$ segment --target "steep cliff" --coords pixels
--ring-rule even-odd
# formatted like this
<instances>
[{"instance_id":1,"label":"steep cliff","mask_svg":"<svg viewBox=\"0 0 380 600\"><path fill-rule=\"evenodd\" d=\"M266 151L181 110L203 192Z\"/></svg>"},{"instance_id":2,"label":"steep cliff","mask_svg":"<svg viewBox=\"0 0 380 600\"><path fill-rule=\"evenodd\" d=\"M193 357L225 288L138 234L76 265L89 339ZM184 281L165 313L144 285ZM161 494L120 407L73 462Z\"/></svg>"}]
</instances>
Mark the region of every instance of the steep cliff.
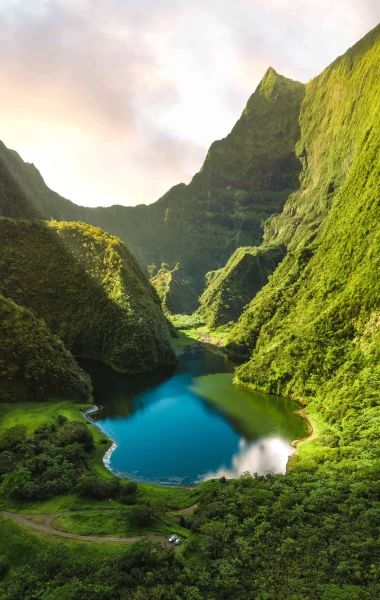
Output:
<instances>
[{"instance_id":1,"label":"steep cliff","mask_svg":"<svg viewBox=\"0 0 380 600\"><path fill-rule=\"evenodd\" d=\"M37 318L33 312L17 305L11 299L0 296L0 370L1 376L0 401L11 402L63 395L68 395L75 400L82 401L89 401L91 397L91 387L90 378L79 367L70 353L65 347L61 340L50 331L43 320Z\"/></svg>"},{"instance_id":2,"label":"steep cliff","mask_svg":"<svg viewBox=\"0 0 380 600\"><path fill-rule=\"evenodd\" d=\"M151 279L151 283L156 290L161 300L162 306L165 313L174 314L191 314L197 308L198 302L198 296L194 289L194 282L181 267L178 262L177 265L172 269L163 264L156 275Z\"/></svg>"},{"instance_id":3,"label":"steep cliff","mask_svg":"<svg viewBox=\"0 0 380 600\"><path fill-rule=\"evenodd\" d=\"M266 234L268 240L287 243L288 253L268 283L243 314L231 336L230 348L251 357L249 361L237 370L237 380L260 389L283 394L308 402L317 399L326 419L337 424L346 442L360 438L359 415L363 414L369 430L377 419L380 396L379 350L380 296L378 281L378 257L380 253L380 228L379 209L380 185L380 27L377 27L344 55L308 84L300 118L301 134L298 150L304 164L301 189L288 200L280 217L272 220Z\"/></svg>"}]
</instances>

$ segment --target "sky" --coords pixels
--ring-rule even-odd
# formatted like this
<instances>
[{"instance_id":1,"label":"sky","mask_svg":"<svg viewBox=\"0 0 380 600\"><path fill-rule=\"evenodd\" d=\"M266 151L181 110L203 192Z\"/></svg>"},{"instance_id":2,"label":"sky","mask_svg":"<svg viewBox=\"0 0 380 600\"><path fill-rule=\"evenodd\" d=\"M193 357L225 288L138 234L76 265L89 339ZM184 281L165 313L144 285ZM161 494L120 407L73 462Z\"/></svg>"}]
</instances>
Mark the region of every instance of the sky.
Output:
<instances>
[{"instance_id":1,"label":"sky","mask_svg":"<svg viewBox=\"0 0 380 600\"><path fill-rule=\"evenodd\" d=\"M269 65L287 77L307 82L364 35L380 21L380 0L223 0L12 0L0 0L0 139L9 147L17 150L24 160L34 163L52 189L81 205L96 206L148 204L156 200L175 184L189 181L200 168L212 141L227 136Z\"/></svg>"}]
</instances>

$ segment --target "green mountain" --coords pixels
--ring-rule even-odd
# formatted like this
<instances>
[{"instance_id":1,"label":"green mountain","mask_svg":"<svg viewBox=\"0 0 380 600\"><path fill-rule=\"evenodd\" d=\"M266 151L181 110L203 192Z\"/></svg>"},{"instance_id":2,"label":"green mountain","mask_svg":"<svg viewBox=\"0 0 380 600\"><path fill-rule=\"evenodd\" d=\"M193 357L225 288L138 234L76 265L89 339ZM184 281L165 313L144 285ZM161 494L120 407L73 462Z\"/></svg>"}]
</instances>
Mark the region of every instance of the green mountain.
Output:
<instances>
[{"instance_id":1,"label":"green mountain","mask_svg":"<svg viewBox=\"0 0 380 600\"><path fill-rule=\"evenodd\" d=\"M9 402L43 398L68 394L72 399L80 401L88 401L91 396L91 385L89 377L81 370L70 353L59 338L51 332L43 320L37 318L34 312L17 305L10 299L0 295L0 370L1 376L0 401Z\"/></svg>"},{"instance_id":2,"label":"green mountain","mask_svg":"<svg viewBox=\"0 0 380 600\"><path fill-rule=\"evenodd\" d=\"M267 283L268 279L284 256L286 247L279 245L264 245L260 247L244 247L237 249L228 261L225 267L215 272L210 272L206 278L209 282L208 286L200 299L200 307L197 312L204 317L206 322L210 327L215 328L237 320L245 307L262 287Z\"/></svg>"},{"instance_id":3,"label":"green mountain","mask_svg":"<svg viewBox=\"0 0 380 600\"><path fill-rule=\"evenodd\" d=\"M274 214L280 213L289 194L298 187L301 164L295 154L295 145L300 135L298 120L300 107L305 91L304 85L281 76L270 68L247 104L238 122L227 137L212 144L202 168L189 185L179 184L167 192L160 200L149 206L97 208L80 207L49 190L35 166L24 163L16 153L0 145L0 167L9 181L9 187L22 196L26 205L23 215L14 205L11 194L0 200L1 215L17 218L33 214L46 219L81 221L100 227L124 241L142 266L168 264L172 270L178 262L194 283L197 292L202 293L204 286L204 278L207 272L222 267L234 251L241 246L254 246L262 241L264 220Z\"/></svg>"},{"instance_id":4,"label":"green mountain","mask_svg":"<svg viewBox=\"0 0 380 600\"><path fill-rule=\"evenodd\" d=\"M181 267L179 263L171 270L167 265L163 264L155 276L151 280L152 285L156 290L160 298L164 312L170 314L191 314L197 308L198 302L198 296L194 288L194 282Z\"/></svg>"},{"instance_id":5,"label":"green mountain","mask_svg":"<svg viewBox=\"0 0 380 600\"><path fill-rule=\"evenodd\" d=\"M159 298L134 259L121 241L94 227L78 223L27 221L2 218L0 222L0 293L11 299L18 305L33 311L75 356L84 356L100 360L123 372L139 372L163 365L173 364L175 360L174 353L171 347L167 325L160 306Z\"/></svg>"},{"instance_id":6,"label":"green mountain","mask_svg":"<svg viewBox=\"0 0 380 600\"><path fill-rule=\"evenodd\" d=\"M213 146L204 168L189 186L178 186L152 207L88 209L90 215L109 215L108 225L116 226L115 216L127 215L142 216L140 254L152 271L153 241L159 256L170 252L158 217L163 206L167 212L167 229L177 250L176 227L193 234L198 226L190 218L197 205L213 238L195 253L196 234L187 238L188 249L183 245L184 263L164 265L153 279L167 312L186 302L192 276L200 289L201 273L211 261L211 243L215 249L214 265L222 268L209 270L200 309L211 323L223 322L243 311L230 336L228 350L247 360L236 370L236 383L298 399L316 430L306 443L300 439L285 474L245 474L238 479L214 478L193 489L138 485L112 478L100 480L101 467L90 453L94 444L88 426L55 418L42 422L31 437L23 424L2 431L0 462L2 506L13 511L63 510L67 530L120 534L172 529L181 535L184 550L177 553L150 540L141 541L124 551L102 544L60 543L28 531L1 514L0 597L9 600L44 598L154 599L168 597L215 600L377 600L380 596L380 290L378 283L380 246L380 25L302 89L296 131L288 127L290 155L277 171L274 156L285 151L269 141L283 140L280 125L271 139L271 119L277 119L284 92L297 87L270 70L254 95L255 123L251 130L262 134L245 154L236 137L236 156L225 139ZM137 370L162 359L171 360L165 320L159 309L157 296L121 242L93 227L80 224L18 220L47 210L68 211L68 201L58 197L54 202L36 171L4 148L8 163L3 172L2 210L17 219L0 219L0 319L0 368L6 384L0 391L1 398L36 396L68 390L79 400L90 395L89 382L66 351L98 357L115 366ZM257 215L269 198L284 205L280 215L274 210L264 225L261 247L233 245L228 236L253 236ZM227 205L235 210L235 200L246 192L247 230L237 228L237 213L223 212ZM271 177L285 187L251 191L265 171L263 164L271 166ZM245 157L254 156L261 143L269 151L249 167ZM118 511L110 510L109 497L117 500ZM178 523L174 519L179 507L186 507ZM218 169L230 179L213 178ZM239 184L233 182L233 170L240 173ZM273 437L273 450L282 452ZM41 506L43 497L55 500ZM201 189L209 189L201 203ZM222 225L226 239L222 252ZM266 116L261 122L259 106Z\"/></svg>"},{"instance_id":7,"label":"green mountain","mask_svg":"<svg viewBox=\"0 0 380 600\"><path fill-rule=\"evenodd\" d=\"M365 417L367 425L365 435L370 436L371 424L377 423L380 397L379 378L380 339L379 324L380 291L377 282L378 257L380 253L379 229L380 161L380 27L378 27L307 85L300 116L301 137L297 148L304 165L301 177L302 187L289 198L281 215L270 222L265 237L269 241L287 243L288 253L267 284L243 314L231 335L230 349L251 358L237 370L237 380L259 389L283 394L307 402L316 400L326 420L336 424L347 442L363 437L360 424Z\"/></svg>"}]
</instances>

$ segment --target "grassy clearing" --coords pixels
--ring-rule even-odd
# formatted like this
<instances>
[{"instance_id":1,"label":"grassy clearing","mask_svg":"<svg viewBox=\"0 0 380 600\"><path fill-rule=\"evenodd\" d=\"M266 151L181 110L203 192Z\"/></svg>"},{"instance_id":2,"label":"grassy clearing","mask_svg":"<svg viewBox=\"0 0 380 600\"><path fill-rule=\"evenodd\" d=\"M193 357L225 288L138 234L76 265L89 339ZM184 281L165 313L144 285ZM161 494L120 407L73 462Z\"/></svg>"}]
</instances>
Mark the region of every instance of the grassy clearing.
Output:
<instances>
[{"instance_id":1,"label":"grassy clearing","mask_svg":"<svg viewBox=\"0 0 380 600\"><path fill-rule=\"evenodd\" d=\"M189 535L190 531L179 526L178 518L171 514L165 514L157 523L152 523L148 526L132 526L119 510L114 511L94 511L82 513L63 515L54 521L54 528L58 529L65 532L81 535L128 536L142 535L150 533L155 533L169 537L173 533L185 538ZM131 507L124 507L125 512L127 515Z\"/></svg>"},{"instance_id":2,"label":"grassy clearing","mask_svg":"<svg viewBox=\"0 0 380 600\"><path fill-rule=\"evenodd\" d=\"M149 500L156 500L162 502L168 509L185 508L195 503L199 496L199 487L193 488L187 488L178 486L174 487L164 486L159 486L152 484L139 484L137 495L138 500L142 502Z\"/></svg>"},{"instance_id":3,"label":"grassy clearing","mask_svg":"<svg viewBox=\"0 0 380 600\"><path fill-rule=\"evenodd\" d=\"M173 338L171 339L173 347L176 349L181 349L191 345L197 342L197 338L190 334L194 330L182 330L184 331L179 331L177 332L178 336L177 338Z\"/></svg>"},{"instance_id":4,"label":"grassy clearing","mask_svg":"<svg viewBox=\"0 0 380 600\"><path fill-rule=\"evenodd\" d=\"M21 424L27 427L28 433L32 433L38 426L49 421L56 419L59 414L63 415L70 420L85 420L80 411L91 407L91 404L78 404L69 399L58 399L44 402L20 402L16 404L0 403L0 434L6 429Z\"/></svg>"},{"instance_id":5,"label":"grassy clearing","mask_svg":"<svg viewBox=\"0 0 380 600\"><path fill-rule=\"evenodd\" d=\"M0 541L1 553L6 556L7 561L11 568L22 566L28 564L32 565L36 561L38 553L53 551L64 544L67 549L75 555L76 559L89 564L92 559L110 558L128 550L128 544L118 543L89 543L68 539L63 541L58 538L45 534L29 530L8 518L0 516Z\"/></svg>"},{"instance_id":6,"label":"grassy clearing","mask_svg":"<svg viewBox=\"0 0 380 600\"><path fill-rule=\"evenodd\" d=\"M181 349L198 342L203 342L222 347L226 344L230 330L222 329L213 330L204 325L193 329L179 330L178 333L179 338L173 338L172 342L175 349Z\"/></svg>"}]
</instances>

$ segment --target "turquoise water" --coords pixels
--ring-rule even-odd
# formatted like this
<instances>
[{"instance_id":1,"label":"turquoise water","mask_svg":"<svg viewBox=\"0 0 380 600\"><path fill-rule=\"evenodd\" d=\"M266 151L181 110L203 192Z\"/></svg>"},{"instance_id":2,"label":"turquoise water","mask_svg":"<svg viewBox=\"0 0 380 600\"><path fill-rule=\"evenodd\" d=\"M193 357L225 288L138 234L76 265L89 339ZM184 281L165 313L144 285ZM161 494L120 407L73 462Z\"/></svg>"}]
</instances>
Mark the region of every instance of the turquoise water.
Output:
<instances>
[{"instance_id":1,"label":"turquoise water","mask_svg":"<svg viewBox=\"0 0 380 600\"><path fill-rule=\"evenodd\" d=\"M95 361L81 361L82 366L92 375L95 402L105 407L96 416L96 424L117 444L109 459L109 467L120 475L139 481L171 485L181 484L193 485L214 477L235 477L246 471L253 473L284 472L289 455L294 451L289 441L305 437L308 429L306 421L296 414L297 405L286 399L250 391L232 384L234 366L225 357L212 354L199 347L191 347L180 354L176 371L155 371L136 376L129 376L117 373Z\"/></svg>"}]
</instances>

